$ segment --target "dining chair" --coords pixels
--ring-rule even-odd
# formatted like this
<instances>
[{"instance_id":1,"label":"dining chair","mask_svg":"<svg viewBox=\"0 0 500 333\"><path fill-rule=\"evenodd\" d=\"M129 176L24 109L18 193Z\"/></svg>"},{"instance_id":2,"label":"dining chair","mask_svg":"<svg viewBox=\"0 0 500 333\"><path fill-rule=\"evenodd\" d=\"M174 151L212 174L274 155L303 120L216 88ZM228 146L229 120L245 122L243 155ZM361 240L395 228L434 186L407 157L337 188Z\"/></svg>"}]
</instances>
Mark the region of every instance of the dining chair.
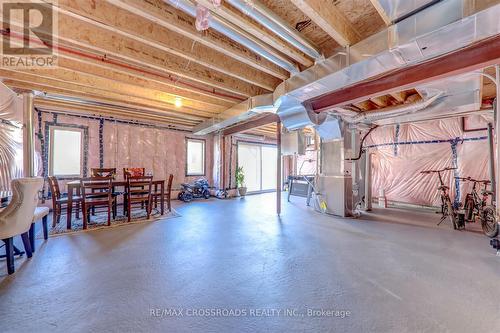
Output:
<instances>
[{"instance_id":1,"label":"dining chair","mask_svg":"<svg viewBox=\"0 0 500 333\"><path fill-rule=\"evenodd\" d=\"M62 210L63 206L68 204L68 198L66 193L61 193L58 181L55 176L49 176L48 179L49 185L52 195L53 212L52 227L54 227L60 222L60 218L62 214ZM82 199L80 194L72 197L72 201L76 207L76 218L79 218L79 214L81 202Z\"/></svg>"},{"instance_id":2,"label":"dining chair","mask_svg":"<svg viewBox=\"0 0 500 333\"><path fill-rule=\"evenodd\" d=\"M116 168L92 168L90 169L91 177L111 177L113 180L116 179L117 171L116 173Z\"/></svg>"},{"instance_id":3,"label":"dining chair","mask_svg":"<svg viewBox=\"0 0 500 333\"><path fill-rule=\"evenodd\" d=\"M111 177L113 181L114 180L116 179L117 171L116 173L116 168L92 168L90 169L91 177ZM125 194L123 193L125 192L116 191L116 190L113 186L113 196L117 197L117 196ZM93 207L92 210L92 215L95 215L95 207ZM114 204L117 205L117 199Z\"/></svg>"},{"instance_id":4,"label":"dining chair","mask_svg":"<svg viewBox=\"0 0 500 333\"><path fill-rule=\"evenodd\" d=\"M32 257L30 241L28 232L33 221L35 211L39 199L38 192L43 188L43 178L39 177L32 178L21 178L12 180L11 185L13 193L12 199L8 206L0 213L0 238L5 243L8 275L15 273L14 256L15 247L14 249L13 238L18 235L21 235L25 251L28 258Z\"/></svg>"},{"instance_id":5,"label":"dining chair","mask_svg":"<svg viewBox=\"0 0 500 333\"><path fill-rule=\"evenodd\" d=\"M167 204L167 208L170 213L171 211L171 194L173 179L174 178L173 174L170 174L168 180L166 189L164 193L164 199L166 200ZM161 200L161 191L155 186L153 194L154 200L155 208L157 208L159 197Z\"/></svg>"},{"instance_id":6,"label":"dining chair","mask_svg":"<svg viewBox=\"0 0 500 333\"><path fill-rule=\"evenodd\" d=\"M80 188L82 195L82 205L83 225L83 229L87 229L88 224L90 221L90 209L96 207L107 207L107 226L111 225L111 216L116 217L116 196L113 195L112 184L112 177L87 177L80 179Z\"/></svg>"},{"instance_id":7,"label":"dining chair","mask_svg":"<svg viewBox=\"0 0 500 333\"><path fill-rule=\"evenodd\" d=\"M129 176L127 179L126 193L127 199L127 213L128 221L131 222L131 209L132 205L140 203L142 208L144 208L144 202L146 207L147 219L151 218L150 217L152 204L152 176Z\"/></svg>"},{"instance_id":8,"label":"dining chair","mask_svg":"<svg viewBox=\"0 0 500 333\"><path fill-rule=\"evenodd\" d=\"M139 168L135 167L133 168L123 168L123 176L124 180L126 180L131 176L145 176L145 168ZM123 214L126 215L127 213L127 206L128 208L127 199L127 195L125 195L124 200L123 210ZM144 204L142 204L141 208L143 209L144 208Z\"/></svg>"}]
</instances>

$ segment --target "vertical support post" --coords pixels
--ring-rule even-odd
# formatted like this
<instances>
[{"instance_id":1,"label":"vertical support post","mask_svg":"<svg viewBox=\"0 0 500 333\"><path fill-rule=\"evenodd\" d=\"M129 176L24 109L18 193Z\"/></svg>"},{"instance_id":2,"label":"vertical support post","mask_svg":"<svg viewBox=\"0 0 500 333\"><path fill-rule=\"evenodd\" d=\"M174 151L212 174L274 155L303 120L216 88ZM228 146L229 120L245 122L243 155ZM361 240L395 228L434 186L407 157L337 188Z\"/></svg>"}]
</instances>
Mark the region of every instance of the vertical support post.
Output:
<instances>
[{"instance_id":1,"label":"vertical support post","mask_svg":"<svg viewBox=\"0 0 500 333\"><path fill-rule=\"evenodd\" d=\"M495 171L494 150L494 149L493 126L491 122L487 124L488 129L488 133L489 155L489 173L491 184L491 188L494 193L493 197L492 198L493 203L496 199L496 193L494 192L496 188Z\"/></svg>"},{"instance_id":2,"label":"vertical support post","mask_svg":"<svg viewBox=\"0 0 500 333\"><path fill-rule=\"evenodd\" d=\"M497 160L496 171L496 177L500 176L500 163L498 160L500 157L500 137L499 139L500 132L500 115L498 114L500 111L500 66L496 64L495 69L496 77L495 75L496 87L496 98L495 117L495 121L496 121L495 125L496 147L496 156ZM495 186L494 190L497 221L500 216L500 206L496 199L500 193L500 181L496 178Z\"/></svg>"},{"instance_id":3,"label":"vertical support post","mask_svg":"<svg viewBox=\"0 0 500 333\"><path fill-rule=\"evenodd\" d=\"M223 134L221 137L221 165L222 163L221 170L221 181L222 189L225 190L226 188L226 184L225 180L226 174L225 170L226 170L225 164L226 159L225 146L225 137Z\"/></svg>"},{"instance_id":4,"label":"vertical support post","mask_svg":"<svg viewBox=\"0 0 500 333\"><path fill-rule=\"evenodd\" d=\"M276 205L276 209L277 215L281 215L281 158L282 160L281 153L281 122L282 121L278 120L276 125L276 129L277 151L277 168L276 173L277 171L276 196L277 200Z\"/></svg>"},{"instance_id":5,"label":"vertical support post","mask_svg":"<svg viewBox=\"0 0 500 333\"><path fill-rule=\"evenodd\" d=\"M23 136L23 169L24 177L35 177L34 159L35 153L34 130L35 119L34 118L34 114L33 93L23 93L23 121L24 125Z\"/></svg>"},{"instance_id":6,"label":"vertical support post","mask_svg":"<svg viewBox=\"0 0 500 333\"><path fill-rule=\"evenodd\" d=\"M372 194L371 185L372 181L371 166L371 155L369 151L369 149L367 149L365 153L365 203L365 207L364 207L366 211L371 211L372 209Z\"/></svg>"}]
</instances>

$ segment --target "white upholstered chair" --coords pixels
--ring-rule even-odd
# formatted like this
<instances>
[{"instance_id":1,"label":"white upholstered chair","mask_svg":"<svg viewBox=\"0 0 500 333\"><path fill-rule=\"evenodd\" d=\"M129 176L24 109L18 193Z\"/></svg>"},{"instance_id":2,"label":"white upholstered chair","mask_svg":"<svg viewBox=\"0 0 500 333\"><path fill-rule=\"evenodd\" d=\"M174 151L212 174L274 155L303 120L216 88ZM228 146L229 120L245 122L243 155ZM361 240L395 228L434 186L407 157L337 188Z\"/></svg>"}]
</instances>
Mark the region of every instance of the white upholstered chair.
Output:
<instances>
[{"instance_id":1,"label":"white upholstered chair","mask_svg":"<svg viewBox=\"0 0 500 333\"><path fill-rule=\"evenodd\" d=\"M28 257L32 257L30 242L28 232L33 221L35 211L38 201L38 193L41 189L43 185L43 178L37 177L32 178L24 178L14 179L11 184L13 194L11 202L4 210L0 212L0 237L5 243L7 262L8 274L14 273L14 253L13 236L21 235L26 253Z\"/></svg>"}]
</instances>

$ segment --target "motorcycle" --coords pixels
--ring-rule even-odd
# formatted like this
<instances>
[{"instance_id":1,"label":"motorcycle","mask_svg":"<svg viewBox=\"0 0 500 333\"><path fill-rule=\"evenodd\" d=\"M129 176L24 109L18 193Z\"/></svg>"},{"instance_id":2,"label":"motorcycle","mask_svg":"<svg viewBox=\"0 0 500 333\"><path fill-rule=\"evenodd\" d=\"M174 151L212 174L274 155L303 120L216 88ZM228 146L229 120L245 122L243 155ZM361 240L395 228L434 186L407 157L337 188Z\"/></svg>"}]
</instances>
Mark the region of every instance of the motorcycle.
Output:
<instances>
[{"instance_id":1,"label":"motorcycle","mask_svg":"<svg viewBox=\"0 0 500 333\"><path fill-rule=\"evenodd\" d=\"M185 183L181 183L181 190L178 195L178 199L184 202L189 202L195 198L201 198L210 199L210 190L209 192L210 187L207 180L202 178L197 180L193 184Z\"/></svg>"}]
</instances>

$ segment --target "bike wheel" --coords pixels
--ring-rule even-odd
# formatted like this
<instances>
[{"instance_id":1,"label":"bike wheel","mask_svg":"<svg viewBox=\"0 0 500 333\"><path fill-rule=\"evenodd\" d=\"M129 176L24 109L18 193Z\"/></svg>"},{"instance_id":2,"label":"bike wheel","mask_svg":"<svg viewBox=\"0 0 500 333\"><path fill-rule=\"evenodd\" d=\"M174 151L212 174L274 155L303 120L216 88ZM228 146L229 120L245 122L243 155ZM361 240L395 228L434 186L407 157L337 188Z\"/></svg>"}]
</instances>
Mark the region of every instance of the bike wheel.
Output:
<instances>
[{"instance_id":1,"label":"bike wheel","mask_svg":"<svg viewBox=\"0 0 500 333\"><path fill-rule=\"evenodd\" d=\"M495 215L496 214L495 210L493 206L486 206L483 210L481 218L481 223L483 231L488 237L493 238L497 236L499 232L499 228Z\"/></svg>"},{"instance_id":2,"label":"bike wheel","mask_svg":"<svg viewBox=\"0 0 500 333\"><path fill-rule=\"evenodd\" d=\"M453 206L450 199L448 198L446 203L447 211L450 221L452 224L454 230L458 229L457 228L457 220L456 222L457 217L453 208Z\"/></svg>"},{"instance_id":3,"label":"bike wheel","mask_svg":"<svg viewBox=\"0 0 500 333\"><path fill-rule=\"evenodd\" d=\"M465 201L465 208L464 206L465 213L465 217L467 221L472 222L474 210L474 201L469 194L466 198Z\"/></svg>"}]
</instances>

